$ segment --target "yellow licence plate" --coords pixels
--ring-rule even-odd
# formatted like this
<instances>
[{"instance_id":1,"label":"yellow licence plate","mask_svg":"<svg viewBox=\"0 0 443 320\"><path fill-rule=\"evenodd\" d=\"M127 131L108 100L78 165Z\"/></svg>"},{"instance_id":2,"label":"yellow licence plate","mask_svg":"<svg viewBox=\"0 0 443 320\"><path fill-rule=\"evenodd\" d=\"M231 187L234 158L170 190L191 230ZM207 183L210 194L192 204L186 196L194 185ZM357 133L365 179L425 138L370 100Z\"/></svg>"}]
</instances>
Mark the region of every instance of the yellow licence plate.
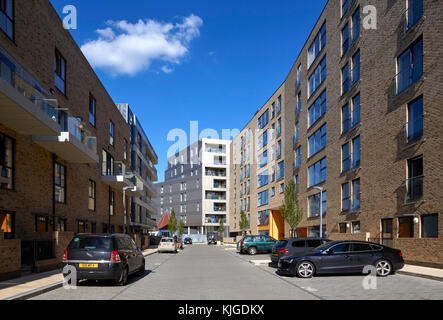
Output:
<instances>
[{"instance_id":1,"label":"yellow licence plate","mask_svg":"<svg viewBox=\"0 0 443 320\"><path fill-rule=\"evenodd\" d=\"M275 257L278 257L278 254L274 254Z\"/></svg>"},{"instance_id":2,"label":"yellow licence plate","mask_svg":"<svg viewBox=\"0 0 443 320\"><path fill-rule=\"evenodd\" d=\"M79 264L79 268L97 269L98 268L98 264Z\"/></svg>"}]
</instances>

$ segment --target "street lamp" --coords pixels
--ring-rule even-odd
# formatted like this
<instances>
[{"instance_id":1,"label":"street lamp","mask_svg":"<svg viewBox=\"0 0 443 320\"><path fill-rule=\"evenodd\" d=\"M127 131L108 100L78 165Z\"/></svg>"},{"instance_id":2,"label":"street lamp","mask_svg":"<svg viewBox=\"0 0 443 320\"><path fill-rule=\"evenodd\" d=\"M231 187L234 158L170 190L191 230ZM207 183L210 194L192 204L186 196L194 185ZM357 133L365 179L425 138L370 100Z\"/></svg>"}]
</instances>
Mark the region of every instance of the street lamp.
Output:
<instances>
[{"instance_id":1,"label":"street lamp","mask_svg":"<svg viewBox=\"0 0 443 320\"><path fill-rule=\"evenodd\" d=\"M320 238L324 237L323 236L322 219L323 214L322 213L323 210L322 205L322 200L324 189L325 188L319 187L314 187L314 189L316 189L320 191Z\"/></svg>"},{"instance_id":2,"label":"street lamp","mask_svg":"<svg viewBox=\"0 0 443 320\"><path fill-rule=\"evenodd\" d=\"M137 189L137 187L136 186L132 186L130 187L124 187L123 190L123 234L126 234L126 195L126 191L129 190L133 191L134 193Z\"/></svg>"}]
</instances>

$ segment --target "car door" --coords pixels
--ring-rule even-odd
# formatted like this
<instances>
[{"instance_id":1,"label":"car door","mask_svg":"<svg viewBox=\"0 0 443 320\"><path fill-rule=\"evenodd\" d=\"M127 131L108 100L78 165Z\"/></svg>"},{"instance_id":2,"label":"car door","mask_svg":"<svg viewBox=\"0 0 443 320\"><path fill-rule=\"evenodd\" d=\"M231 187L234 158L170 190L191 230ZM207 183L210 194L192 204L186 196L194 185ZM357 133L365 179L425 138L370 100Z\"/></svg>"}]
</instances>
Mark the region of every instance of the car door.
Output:
<instances>
[{"instance_id":1,"label":"car door","mask_svg":"<svg viewBox=\"0 0 443 320\"><path fill-rule=\"evenodd\" d=\"M135 242L132 238L128 237L128 241L130 242L131 247L133 251L134 267L137 271L139 269L142 264L144 257L141 251L137 246Z\"/></svg>"},{"instance_id":2,"label":"car door","mask_svg":"<svg viewBox=\"0 0 443 320\"><path fill-rule=\"evenodd\" d=\"M351 243L340 243L333 246L324 252L319 260L317 267L319 273L339 273L348 272L351 265Z\"/></svg>"},{"instance_id":3,"label":"car door","mask_svg":"<svg viewBox=\"0 0 443 320\"><path fill-rule=\"evenodd\" d=\"M364 243L352 243L352 248L351 248L353 255L354 263L357 270L357 271L362 272L364 267L368 265L373 265L375 254L376 254L371 245Z\"/></svg>"},{"instance_id":4,"label":"car door","mask_svg":"<svg viewBox=\"0 0 443 320\"><path fill-rule=\"evenodd\" d=\"M276 240L269 236L264 236L265 244L264 248L266 252L272 252L272 250L274 246L277 242Z\"/></svg>"},{"instance_id":5,"label":"car door","mask_svg":"<svg viewBox=\"0 0 443 320\"><path fill-rule=\"evenodd\" d=\"M126 257L129 270L129 273L132 273L136 267L134 252L132 248L132 246L128 238L126 237L120 237L120 239L124 247L124 250L123 250L125 257Z\"/></svg>"}]
</instances>

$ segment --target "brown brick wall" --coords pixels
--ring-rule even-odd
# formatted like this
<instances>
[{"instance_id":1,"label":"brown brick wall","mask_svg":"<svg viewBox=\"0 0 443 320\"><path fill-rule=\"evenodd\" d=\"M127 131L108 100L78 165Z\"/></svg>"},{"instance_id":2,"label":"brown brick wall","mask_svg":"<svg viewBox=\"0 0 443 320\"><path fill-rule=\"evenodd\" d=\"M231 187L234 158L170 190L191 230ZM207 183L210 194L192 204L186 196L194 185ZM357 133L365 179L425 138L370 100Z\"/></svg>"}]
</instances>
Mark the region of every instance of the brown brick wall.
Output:
<instances>
[{"instance_id":1,"label":"brown brick wall","mask_svg":"<svg viewBox=\"0 0 443 320\"><path fill-rule=\"evenodd\" d=\"M15 253L20 252L21 248L20 244L20 240L4 240L4 235L1 231L0 234L0 281L20 276L21 272L21 265L20 256Z\"/></svg>"}]
</instances>

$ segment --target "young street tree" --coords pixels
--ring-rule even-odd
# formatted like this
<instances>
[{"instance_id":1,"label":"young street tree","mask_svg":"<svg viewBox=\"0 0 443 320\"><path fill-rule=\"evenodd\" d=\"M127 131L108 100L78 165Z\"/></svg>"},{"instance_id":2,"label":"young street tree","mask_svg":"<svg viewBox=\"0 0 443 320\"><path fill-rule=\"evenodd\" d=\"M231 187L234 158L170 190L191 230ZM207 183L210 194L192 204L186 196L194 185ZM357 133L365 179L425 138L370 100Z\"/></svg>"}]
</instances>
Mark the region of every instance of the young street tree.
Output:
<instances>
[{"instance_id":1,"label":"young street tree","mask_svg":"<svg viewBox=\"0 0 443 320\"><path fill-rule=\"evenodd\" d=\"M301 221L303 216L303 212L300 208L297 194L296 189L296 185L294 180L290 180L288 184L285 189L284 202L280 209L280 211L285 221L289 224L290 228L291 237L294 237L295 235L296 228Z\"/></svg>"},{"instance_id":2,"label":"young street tree","mask_svg":"<svg viewBox=\"0 0 443 320\"><path fill-rule=\"evenodd\" d=\"M168 230L171 232L172 236L173 236L175 232L176 232L178 228L177 221L176 217L175 212L173 209L171 212L170 220L169 218Z\"/></svg>"},{"instance_id":3,"label":"young street tree","mask_svg":"<svg viewBox=\"0 0 443 320\"><path fill-rule=\"evenodd\" d=\"M242 210L240 214L241 215L239 224L240 230L241 230L243 235L246 235L246 232L249 228L249 222L247 218L246 213Z\"/></svg>"},{"instance_id":4,"label":"young street tree","mask_svg":"<svg viewBox=\"0 0 443 320\"><path fill-rule=\"evenodd\" d=\"M184 234L185 224L184 226L184 221L182 220L180 220L179 229L179 234L180 236Z\"/></svg>"},{"instance_id":5,"label":"young street tree","mask_svg":"<svg viewBox=\"0 0 443 320\"><path fill-rule=\"evenodd\" d=\"M225 227L224 224L223 219L220 219L219 221L219 225L218 232L221 238L222 238L225 231Z\"/></svg>"}]
</instances>

